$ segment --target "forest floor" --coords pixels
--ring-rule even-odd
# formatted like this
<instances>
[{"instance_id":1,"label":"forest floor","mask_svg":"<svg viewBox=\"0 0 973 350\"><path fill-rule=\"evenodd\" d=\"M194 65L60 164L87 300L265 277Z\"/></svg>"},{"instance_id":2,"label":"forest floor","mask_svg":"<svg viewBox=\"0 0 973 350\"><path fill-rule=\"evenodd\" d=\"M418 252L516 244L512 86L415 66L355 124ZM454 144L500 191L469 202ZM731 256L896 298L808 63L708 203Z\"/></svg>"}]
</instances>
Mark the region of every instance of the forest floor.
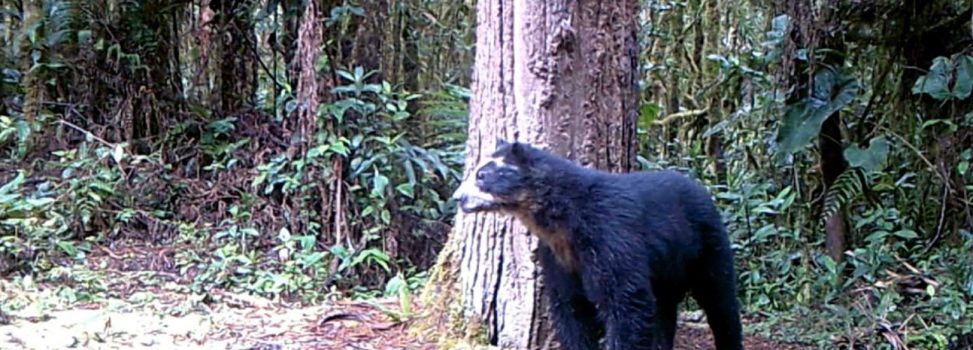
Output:
<instances>
[{"instance_id":1,"label":"forest floor","mask_svg":"<svg viewBox=\"0 0 973 350\"><path fill-rule=\"evenodd\" d=\"M397 299L379 299L367 301L336 301L315 306L300 307L257 297L221 291L211 291L202 295L187 292L187 277L163 270L165 252L131 247L112 251L100 248L87 258L85 266L64 269L72 276L61 281L35 283L0 280L0 296L9 310L13 305L17 311L0 315L0 349L319 349L437 349L434 343L415 339L408 330L408 322L399 322L392 317L401 309ZM705 324L687 321L680 325L677 338L677 349L712 349L712 338ZM801 348L748 335L746 349L786 350Z\"/></svg>"}]
</instances>

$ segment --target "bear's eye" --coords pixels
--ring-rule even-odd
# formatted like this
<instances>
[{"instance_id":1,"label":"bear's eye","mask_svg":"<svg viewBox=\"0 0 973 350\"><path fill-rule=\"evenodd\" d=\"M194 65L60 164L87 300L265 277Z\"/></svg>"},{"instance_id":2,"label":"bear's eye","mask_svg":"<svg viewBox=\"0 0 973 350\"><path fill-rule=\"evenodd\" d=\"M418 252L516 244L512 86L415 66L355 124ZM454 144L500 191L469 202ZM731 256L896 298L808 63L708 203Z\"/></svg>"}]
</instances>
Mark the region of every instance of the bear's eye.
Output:
<instances>
[{"instance_id":1,"label":"bear's eye","mask_svg":"<svg viewBox=\"0 0 973 350\"><path fill-rule=\"evenodd\" d=\"M508 168L500 168L498 171L499 175L502 176L506 176L511 175L513 174L513 170Z\"/></svg>"}]
</instances>

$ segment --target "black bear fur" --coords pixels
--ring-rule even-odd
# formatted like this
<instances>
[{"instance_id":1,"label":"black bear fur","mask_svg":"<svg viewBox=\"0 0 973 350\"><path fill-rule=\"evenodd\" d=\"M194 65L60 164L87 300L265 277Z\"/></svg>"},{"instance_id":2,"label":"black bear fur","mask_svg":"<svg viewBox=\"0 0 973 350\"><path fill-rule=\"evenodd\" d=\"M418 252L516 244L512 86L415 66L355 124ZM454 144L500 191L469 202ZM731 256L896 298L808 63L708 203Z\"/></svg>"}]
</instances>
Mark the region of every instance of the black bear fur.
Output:
<instances>
[{"instance_id":1,"label":"black bear fur","mask_svg":"<svg viewBox=\"0 0 973 350\"><path fill-rule=\"evenodd\" d=\"M609 350L634 349L672 349L676 329L678 304L690 293L706 314L718 350L742 349L742 336L732 251L721 216L707 190L698 182L675 171L611 173L586 168L528 144L499 141L496 151L476 168L473 174L454 195L464 212L499 212L513 215L541 240L538 251L547 298L556 336L564 350L596 350L601 340Z\"/></svg>"}]
</instances>

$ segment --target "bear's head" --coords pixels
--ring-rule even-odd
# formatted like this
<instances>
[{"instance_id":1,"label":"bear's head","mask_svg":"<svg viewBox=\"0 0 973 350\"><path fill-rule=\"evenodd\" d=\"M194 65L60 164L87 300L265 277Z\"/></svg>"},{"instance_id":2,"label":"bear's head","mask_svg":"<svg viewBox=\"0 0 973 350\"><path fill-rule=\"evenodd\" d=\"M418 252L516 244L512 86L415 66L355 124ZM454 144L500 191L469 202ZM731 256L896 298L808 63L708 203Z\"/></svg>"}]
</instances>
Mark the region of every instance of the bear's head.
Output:
<instances>
[{"instance_id":1,"label":"bear's head","mask_svg":"<svg viewBox=\"0 0 973 350\"><path fill-rule=\"evenodd\" d=\"M498 137L495 151L478 164L465 181L463 181L452 197L457 200L460 209L465 213L502 211L511 212L523 207L531 197L530 179L534 172L531 166L531 155L535 149L528 144L517 142L510 143Z\"/></svg>"}]
</instances>

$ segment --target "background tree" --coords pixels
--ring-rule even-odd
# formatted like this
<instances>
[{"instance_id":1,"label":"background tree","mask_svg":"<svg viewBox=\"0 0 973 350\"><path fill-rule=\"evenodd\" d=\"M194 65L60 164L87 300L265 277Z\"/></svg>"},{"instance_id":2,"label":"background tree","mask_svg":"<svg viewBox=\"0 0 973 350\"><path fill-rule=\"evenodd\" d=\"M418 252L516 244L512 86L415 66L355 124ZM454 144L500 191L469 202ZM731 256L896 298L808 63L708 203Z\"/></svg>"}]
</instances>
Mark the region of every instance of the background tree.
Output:
<instances>
[{"instance_id":1,"label":"background tree","mask_svg":"<svg viewBox=\"0 0 973 350\"><path fill-rule=\"evenodd\" d=\"M636 106L635 102L636 2L564 1L532 2L480 1L477 8L477 53L475 61L466 163L466 173L493 150L496 137L535 143L587 166L616 172L629 171L635 163L634 148ZM517 348L548 348L551 339L534 252L538 241L521 224L507 217L459 214L451 238L437 268L441 269L429 284L433 298L445 299L446 304L461 299L465 317L485 329L465 329L465 333L484 331L492 344Z\"/></svg>"},{"instance_id":2,"label":"background tree","mask_svg":"<svg viewBox=\"0 0 973 350\"><path fill-rule=\"evenodd\" d=\"M211 0L210 5L214 12L213 23L215 33L219 33L220 44L219 48L220 82L221 110L225 113L234 113L253 106L253 98L256 92L257 85L256 40L253 33L252 13L255 2L250 0L243 1L227 0Z\"/></svg>"}]
</instances>

